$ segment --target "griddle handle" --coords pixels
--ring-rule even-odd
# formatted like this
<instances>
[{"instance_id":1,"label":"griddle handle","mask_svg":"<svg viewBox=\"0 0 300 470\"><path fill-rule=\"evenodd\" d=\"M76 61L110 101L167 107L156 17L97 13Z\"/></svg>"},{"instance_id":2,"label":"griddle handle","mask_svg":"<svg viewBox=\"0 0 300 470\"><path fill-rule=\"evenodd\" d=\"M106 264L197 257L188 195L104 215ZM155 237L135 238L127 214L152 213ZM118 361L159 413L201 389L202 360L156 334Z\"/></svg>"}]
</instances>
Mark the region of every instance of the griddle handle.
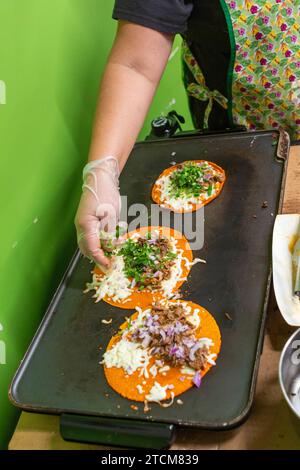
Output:
<instances>
[{"instance_id":1,"label":"griddle handle","mask_svg":"<svg viewBox=\"0 0 300 470\"><path fill-rule=\"evenodd\" d=\"M171 424L147 422L143 421L122 419L87 416L68 414L62 414L60 420L60 433L64 440L69 441L82 442L122 447L150 449L168 449L174 441L175 437L175 426Z\"/></svg>"}]
</instances>

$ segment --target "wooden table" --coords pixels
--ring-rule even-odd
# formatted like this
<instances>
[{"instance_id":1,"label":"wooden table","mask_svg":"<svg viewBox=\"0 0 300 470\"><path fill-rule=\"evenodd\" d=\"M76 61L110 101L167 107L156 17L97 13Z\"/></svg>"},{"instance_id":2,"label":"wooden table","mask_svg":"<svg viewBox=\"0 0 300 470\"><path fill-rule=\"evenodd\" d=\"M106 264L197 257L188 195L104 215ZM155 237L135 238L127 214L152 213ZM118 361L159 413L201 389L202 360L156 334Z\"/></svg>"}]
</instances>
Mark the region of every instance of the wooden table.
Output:
<instances>
[{"instance_id":1,"label":"wooden table","mask_svg":"<svg viewBox=\"0 0 300 470\"><path fill-rule=\"evenodd\" d=\"M213 450L226 449L235 449L239 450L252 449L300 449L300 422L291 412L285 402L278 383L278 365L280 354L285 343L294 330L284 322L278 310L273 294L271 294L264 347L260 363L259 374L254 403L250 417L244 424L235 430L223 432L212 432L193 430L178 430L177 437L172 449L185 449L196 450L209 449ZM59 433L59 417L39 414L31 414L23 412L20 417L17 427L9 445L9 450L32 449L37 450L108 449L108 447L72 443L63 441ZM295 146L291 148L284 199L283 213L300 213L300 146Z\"/></svg>"}]
</instances>

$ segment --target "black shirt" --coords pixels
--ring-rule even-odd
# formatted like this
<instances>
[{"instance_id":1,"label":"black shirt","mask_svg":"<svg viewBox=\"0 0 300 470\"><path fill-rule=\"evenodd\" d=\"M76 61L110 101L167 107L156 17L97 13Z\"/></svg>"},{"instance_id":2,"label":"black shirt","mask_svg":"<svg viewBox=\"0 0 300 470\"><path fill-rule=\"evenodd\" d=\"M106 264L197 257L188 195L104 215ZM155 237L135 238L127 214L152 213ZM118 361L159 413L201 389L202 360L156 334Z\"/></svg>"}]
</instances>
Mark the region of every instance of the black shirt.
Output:
<instances>
[{"instance_id":1,"label":"black shirt","mask_svg":"<svg viewBox=\"0 0 300 470\"><path fill-rule=\"evenodd\" d=\"M114 19L126 20L147 27L166 33L184 33L187 29L187 23L193 9L193 0L116 0L113 15Z\"/></svg>"},{"instance_id":2,"label":"black shirt","mask_svg":"<svg viewBox=\"0 0 300 470\"><path fill-rule=\"evenodd\" d=\"M126 20L161 32L174 34L179 33L183 35L186 40L204 75L207 87L211 90L218 90L221 94L229 99L231 98L231 86L228 81L228 72L231 66L231 57L232 49L227 22L220 0L115 0L115 6L113 14L114 19ZM209 128L216 130L223 129L232 125L231 107L228 111L215 101L209 119ZM189 95L189 103L195 127L202 128L204 123L204 114L207 107L207 100L203 101ZM185 86L196 81L187 66L184 65Z\"/></svg>"}]
</instances>

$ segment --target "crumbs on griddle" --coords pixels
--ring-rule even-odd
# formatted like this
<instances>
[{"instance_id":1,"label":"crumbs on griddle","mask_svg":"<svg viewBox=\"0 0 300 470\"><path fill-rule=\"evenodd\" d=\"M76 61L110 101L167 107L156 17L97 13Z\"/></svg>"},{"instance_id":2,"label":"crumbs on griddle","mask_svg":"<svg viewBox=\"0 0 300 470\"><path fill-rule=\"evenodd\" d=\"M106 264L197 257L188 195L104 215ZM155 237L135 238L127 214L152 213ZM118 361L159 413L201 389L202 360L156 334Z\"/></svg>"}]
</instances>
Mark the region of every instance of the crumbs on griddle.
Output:
<instances>
[{"instance_id":1,"label":"crumbs on griddle","mask_svg":"<svg viewBox=\"0 0 300 470\"><path fill-rule=\"evenodd\" d=\"M230 321L232 321L232 318L230 314L226 312L225 311L224 315L226 318L227 319Z\"/></svg>"},{"instance_id":2,"label":"crumbs on griddle","mask_svg":"<svg viewBox=\"0 0 300 470\"><path fill-rule=\"evenodd\" d=\"M147 401L145 401L144 404L144 413L146 413L150 411L151 409L149 406Z\"/></svg>"}]
</instances>

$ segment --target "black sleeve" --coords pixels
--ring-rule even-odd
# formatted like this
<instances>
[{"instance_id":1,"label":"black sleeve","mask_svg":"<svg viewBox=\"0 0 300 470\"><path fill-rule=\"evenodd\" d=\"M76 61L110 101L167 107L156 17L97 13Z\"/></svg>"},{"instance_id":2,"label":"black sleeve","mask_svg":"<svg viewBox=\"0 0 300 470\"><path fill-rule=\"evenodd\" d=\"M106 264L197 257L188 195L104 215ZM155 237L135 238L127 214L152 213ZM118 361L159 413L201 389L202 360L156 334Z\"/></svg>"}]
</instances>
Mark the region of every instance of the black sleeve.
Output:
<instances>
[{"instance_id":1,"label":"black sleeve","mask_svg":"<svg viewBox=\"0 0 300 470\"><path fill-rule=\"evenodd\" d=\"M115 4L113 14L113 18L128 21L163 32L176 34L185 32L187 29L187 21L193 9L193 0L115 0Z\"/></svg>"}]
</instances>

